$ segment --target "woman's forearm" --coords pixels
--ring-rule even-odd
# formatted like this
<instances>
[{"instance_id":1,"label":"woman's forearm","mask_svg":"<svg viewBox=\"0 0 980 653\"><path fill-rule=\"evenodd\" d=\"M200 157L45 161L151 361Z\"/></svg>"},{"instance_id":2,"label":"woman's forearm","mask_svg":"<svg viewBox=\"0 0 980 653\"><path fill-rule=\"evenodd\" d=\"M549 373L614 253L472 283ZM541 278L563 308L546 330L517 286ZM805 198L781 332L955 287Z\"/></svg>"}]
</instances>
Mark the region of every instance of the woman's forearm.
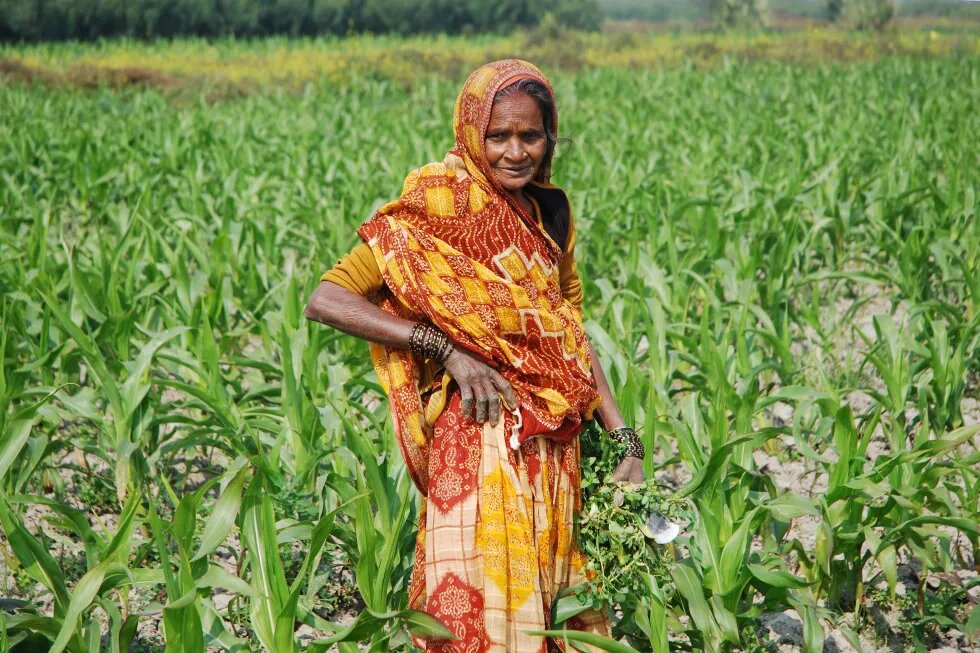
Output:
<instances>
[{"instance_id":1,"label":"woman's forearm","mask_svg":"<svg viewBox=\"0 0 980 653\"><path fill-rule=\"evenodd\" d=\"M599 360L590 341L588 345L592 361L592 370L597 389L602 399L602 403L598 410L598 421L605 430L617 429L626 425L608 383Z\"/></svg>"},{"instance_id":2,"label":"woman's forearm","mask_svg":"<svg viewBox=\"0 0 980 653\"><path fill-rule=\"evenodd\" d=\"M324 281L316 288L304 310L304 314L307 318L330 326L350 335L395 348L407 349L414 322L389 314L364 297L333 283Z\"/></svg>"},{"instance_id":3,"label":"woman's forearm","mask_svg":"<svg viewBox=\"0 0 980 653\"><path fill-rule=\"evenodd\" d=\"M387 313L364 297L331 282L321 282L312 295L303 313L307 318L330 326L350 335L395 348L407 349L414 322ZM598 419L602 427L607 430L619 428L626 425L608 383L599 360L590 342L589 344L593 375L602 402L598 411Z\"/></svg>"},{"instance_id":4,"label":"woman's forearm","mask_svg":"<svg viewBox=\"0 0 980 653\"><path fill-rule=\"evenodd\" d=\"M615 401L599 361L590 342L589 347L593 365L593 374L602 402L597 415L599 423L607 431L609 431L627 426ZM634 484L641 484L644 479L642 451L638 453L626 449L620 462L611 477L612 482L628 481Z\"/></svg>"},{"instance_id":5,"label":"woman's forearm","mask_svg":"<svg viewBox=\"0 0 980 653\"><path fill-rule=\"evenodd\" d=\"M412 331L417 323L387 313L362 296L330 282L321 282L311 297L304 311L307 318L330 326L350 335L395 348L408 349ZM462 414L481 423L489 421L495 425L498 421L501 413L499 397L503 398L509 406L516 406L516 400L509 382L483 361L472 354L456 347L450 347L444 357L439 359L459 389Z\"/></svg>"}]
</instances>

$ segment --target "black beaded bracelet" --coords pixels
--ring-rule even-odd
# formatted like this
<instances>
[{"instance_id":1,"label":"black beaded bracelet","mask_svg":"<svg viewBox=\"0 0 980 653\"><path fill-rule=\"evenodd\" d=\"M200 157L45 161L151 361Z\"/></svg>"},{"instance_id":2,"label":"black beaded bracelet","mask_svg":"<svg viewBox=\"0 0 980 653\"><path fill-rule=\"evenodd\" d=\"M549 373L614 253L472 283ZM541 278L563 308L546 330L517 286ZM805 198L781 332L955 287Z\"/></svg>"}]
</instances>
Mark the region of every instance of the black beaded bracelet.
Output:
<instances>
[{"instance_id":1,"label":"black beaded bracelet","mask_svg":"<svg viewBox=\"0 0 980 653\"><path fill-rule=\"evenodd\" d=\"M632 457L643 459L645 455L645 449L636 432L632 427L621 427L610 431L607 433L616 441L622 445L625 445L623 451L623 458Z\"/></svg>"}]
</instances>

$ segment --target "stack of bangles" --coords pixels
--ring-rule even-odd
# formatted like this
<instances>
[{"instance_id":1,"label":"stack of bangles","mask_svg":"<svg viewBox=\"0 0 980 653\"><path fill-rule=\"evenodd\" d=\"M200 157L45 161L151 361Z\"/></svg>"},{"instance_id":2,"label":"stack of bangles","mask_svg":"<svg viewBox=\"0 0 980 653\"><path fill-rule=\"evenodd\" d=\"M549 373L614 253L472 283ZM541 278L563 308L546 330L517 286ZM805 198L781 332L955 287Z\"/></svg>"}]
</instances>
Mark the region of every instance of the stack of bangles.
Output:
<instances>
[{"instance_id":1,"label":"stack of bangles","mask_svg":"<svg viewBox=\"0 0 980 653\"><path fill-rule=\"evenodd\" d=\"M630 427L621 427L608 432L612 439L624 446L623 451L623 458L632 457L643 459L645 454L645 450L643 445L640 440L638 435L634 429Z\"/></svg>"},{"instance_id":2,"label":"stack of bangles","mask_svg":"<svg viewBox=\"0 0 980 653\"><path fill-rule=\"evenodd\" d=\"M409 337L409 348L412 353L421 358L426 358L441 364L445 362L453 350L453 344L449 337L431 324L419 322L414 325Z\"/></svg>"}]
</instances>

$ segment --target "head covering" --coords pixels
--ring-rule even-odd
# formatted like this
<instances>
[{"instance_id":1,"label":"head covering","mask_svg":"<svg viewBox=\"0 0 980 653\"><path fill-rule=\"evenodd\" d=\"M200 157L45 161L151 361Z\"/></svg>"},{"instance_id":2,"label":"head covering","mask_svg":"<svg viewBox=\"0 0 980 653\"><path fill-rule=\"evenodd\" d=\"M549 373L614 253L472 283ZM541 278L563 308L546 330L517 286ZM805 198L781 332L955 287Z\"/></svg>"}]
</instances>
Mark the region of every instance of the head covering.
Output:
<instances>
[{"instance_id":1,"label":"head covering","mask_svg":"<svg viewBox=\"0 0 980 653\"><path fill-rule=\"evenodd\" d=\"M512 59L486 64L469 76L456 102L454 116L456 143L441 163L431 163L407 174L400 198L383 206L357 231L374 254L386 286L378 305L388 312L414 320L431 322L451 337L455 344L486 360L511 383L520 406L510 444L515 448L530 436L553 432L574 435L584 415L590 417L599 400L591 374L591 362L579 310L561 297L558 269L564 251L515 198L499 185L486 159L483 143L495 95L501 89L522 79L533 79L552 89L544 75L533 64ZM389 396L395 430L408 466L421 492L426 493L426 460L432 424L444 407L451 379L442 370L407 351L371 344L372 356L380 380ZM547 160L533 183L547 183Z\"/></svg>"},{"instance_id":2,"label":"head covering","mask_svg":"<svg viewBox=\"0 0 980 653\"><path fill-rule=\"evenodd\" d=\"M508 59L487 64L473 72L467 80L456 101L453 118L456 143L450 153L463 159L470 174L501 193L505 192L496 180L486 159L484 147L484 137L490 120L493 103L497 92L524 79L531 79L542 84L553 98L555 94L550 84L538 68L527 62L515 59ZM545 184L549 182L552 151L549 151L539 167L535 180ZM557 108L551 115L554 132L557 135L558 123Z\"/></svg>"}]
</instances>

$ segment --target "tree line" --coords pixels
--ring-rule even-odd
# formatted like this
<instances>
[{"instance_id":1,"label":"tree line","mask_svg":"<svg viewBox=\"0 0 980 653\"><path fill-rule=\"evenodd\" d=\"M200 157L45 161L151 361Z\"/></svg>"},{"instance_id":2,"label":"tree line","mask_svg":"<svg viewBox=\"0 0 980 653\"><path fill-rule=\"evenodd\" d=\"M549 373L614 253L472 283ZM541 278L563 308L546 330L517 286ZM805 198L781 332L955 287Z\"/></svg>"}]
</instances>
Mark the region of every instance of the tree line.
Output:
<instances>
[{"instance_id":1,"label":"tree line","mask_svg":"<svg viewBox=\"0 0 980 653\"><path fill-rule=\"evenodd\" d=\"M815 17L821 15L828 20L850 28L862 30L882 30L896 14L896 0L824 0L818 4L812 0L804 2L757 0L696 0L708 9L719 24L729 27L744 26L750 27L765 26L770 16L772 5L776 5L783 13L790 13L794 5L801 5L808 16ZM938 9L954 3L947 0L932 0L932 5ZM814 12L820 6L819 13Z\"/></svg>"},{"instance_id":2,"label":"tree line","mask_svg":"<svg viewBox=\"0 0 980 653\"><path fill-rule=\"evenodd\" d=\"M603 16L597 0L384 0L0 0L0 40L15 41L68 40L93 40L105 37L163 38L188 35L207 37L229 36L252 37L273 35L308 36L326 34L342 35L356 33L474 33L507 31L517 27L533 27L549 14L563 26L594 31L600 26Z\"/></svg>"},{"instance_id":3,"label":"tree line","mask_svg":"<svg viewBox=\"0 0 980 653\"><path fill-rule=\"evenodd\" d=\"M858 29L882 29L899 10L905 15L978 15L977 5L953 0L467 0L0 0L0 41L83 40L123 36L149 39L182 36L223 37L256 37L272 35L307 36L326 34L342 35L358 33L467 33L506 32L518 27L535 27L546 17L562 26L587 30L598 29L603 20L680 21L712 20L725 27L764 26L772 13L824 18Z\"/></svg>"},{"instance_id":4,"label":"tree line","mask_svg":"<svg viewBox=\"0 0 980 653\"><path fill-rule=\"evenodd\" d=\"M965 2L961 0L599 0L605 17L615 20L634 20L660 22L674 22L710 21L728 27L764 25L772 15L793 16L833 22L842 26L860 29L881 29L896 15L917 16L980 18L980 2Z\"/></svg>"}]
</instances>

